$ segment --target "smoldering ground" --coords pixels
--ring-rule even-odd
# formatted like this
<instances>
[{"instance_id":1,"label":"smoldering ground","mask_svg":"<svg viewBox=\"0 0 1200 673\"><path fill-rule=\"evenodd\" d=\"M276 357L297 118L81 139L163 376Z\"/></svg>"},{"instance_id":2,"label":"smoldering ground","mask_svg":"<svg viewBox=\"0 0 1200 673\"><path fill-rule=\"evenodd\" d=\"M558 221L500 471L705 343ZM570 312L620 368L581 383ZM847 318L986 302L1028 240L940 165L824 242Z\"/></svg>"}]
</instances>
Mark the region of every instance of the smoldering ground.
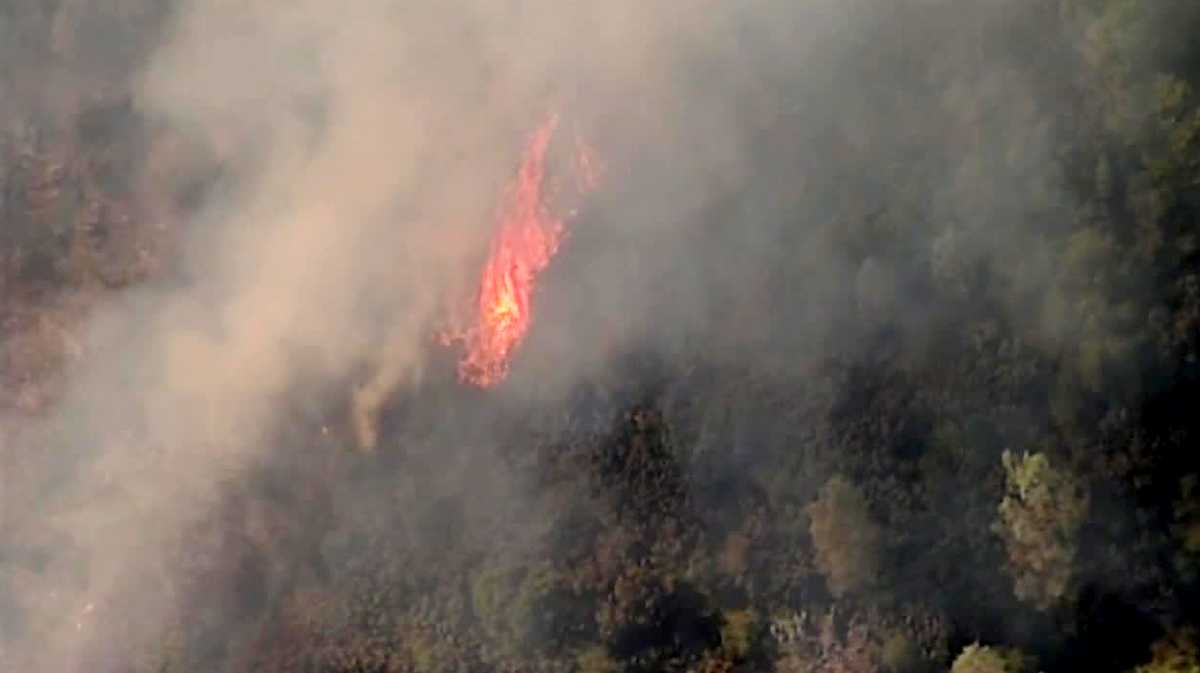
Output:
<instances>
[{"instance_id":1,"label":"smoldering ground","mask_svg":"<svg viewBox=\"0 0 1200 673\"><path fill-rule=\"evenodd\" d=\"M195 0L172 5L123 79L139 119L186 136L223 178L177 227L180 253L162 278L105 299L94 310L64 394L43 418L10 421L9 451L38 452L38 480L7 502L4 525L19 561L6 566L1 663L21 671L149 670L163 662L209 670L269 669L266 643L289 623L296 588L315 576L342 587L389 559L382 581L406 599L465 582L447 556L519 558L552 544L561 507L592 523L612 506L585 480L547 491L521 466L553 454L555 445L602 437L638 401L673 409L698 474L693 499L708 512L753 508L757 495L719 496L716 484L753 494L771 456L814 431L806 411L777 415L751 403L737 419L722 409L739 390L728 371L777 391L790 386L828 392L821 367L831 359L926 362L937 358L945 327L973 309L949 300L934 307L933 279L965 287L992 273L1002 314L1051 336L1058 328L1035 297L1055 273L1028 248L1072 201L1050 155L1074 93L1056 88L1054 68L1066 47L1011 42L1006 36L1037 36L1041 9L937 2L563 3L224 2ZM550 108L579 126L608 167L605 185L585 203L537 295L533 328L506 383L492 391L472 391L453 380L453 356L432 340L455 299L470 295L494 224L494 207L525 137ZM796 485L796 499L811 498L836 461L812 456L812 482ZM54 100L60 77L32 87L24 76L19 90ZM366 431L375 437L373 454L352 454ZM136 2L93 10L119 16ZM717 513L704 524L724 532Z\"/></svg>"}]
</instances>

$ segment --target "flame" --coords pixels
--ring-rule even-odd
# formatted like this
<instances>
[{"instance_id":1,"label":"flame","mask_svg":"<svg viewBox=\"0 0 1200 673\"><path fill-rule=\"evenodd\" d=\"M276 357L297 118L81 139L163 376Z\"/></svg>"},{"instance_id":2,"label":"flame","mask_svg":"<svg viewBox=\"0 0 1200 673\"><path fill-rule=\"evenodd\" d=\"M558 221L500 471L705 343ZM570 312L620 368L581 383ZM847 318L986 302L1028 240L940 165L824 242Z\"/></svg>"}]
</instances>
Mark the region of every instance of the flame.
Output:
<instances>
[{"instance_id":1,"label":"flame","mask_svg":"<svg viewBox=\"0 0 1200 673\"><path fill-rule=\"evenodd\" d=\"M445 344L456 340L464 344L465 352L459 364L459 376L462 381L483 387L490 387L502 381L508 373L511 358L532 324L533 298L537 279L557 252L565 236L567 220L552 213L548 198L552 191L546 183L546 154L559 123L557 115L552 115L529 137L518 173L504 195L500 206L498 230L491 244L478 292L475 324L466 330L443 336ZM598 186L600 175L599 162L577 134L575 159L576 187L581 194Z\"/></svg>"}]
</instances>

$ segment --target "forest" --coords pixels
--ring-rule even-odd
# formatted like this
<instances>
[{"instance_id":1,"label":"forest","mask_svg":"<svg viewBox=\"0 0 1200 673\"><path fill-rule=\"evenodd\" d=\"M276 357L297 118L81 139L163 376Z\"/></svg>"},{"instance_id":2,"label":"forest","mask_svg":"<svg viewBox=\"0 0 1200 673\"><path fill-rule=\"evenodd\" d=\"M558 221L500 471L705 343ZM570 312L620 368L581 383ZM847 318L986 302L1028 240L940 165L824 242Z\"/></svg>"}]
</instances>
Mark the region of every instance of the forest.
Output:
<instances>
[{"instance_id":1,"label":"forest","mask_svg":"<svg viewBox=\"0 0 1200 673\"><path fill-rule=\"evenodd\" d=\"M615 0L576 10L542 0L441 3L368 0L344 12L321 0L282 4L212 0L0 0L0 673L923 673L1200 673L1200 38L1200 4L1184 0L896 0L701 2L692 10ZM551 98L582 127L607 168L538 282L532 327L503 382L483 390L458 380L455 351L432 339L444 298L468 294L485 251L492 195L517 165L513 149ZM354 411L368 389L376 393L372 447L364 450Z\"/></svg>"}]
</instances>

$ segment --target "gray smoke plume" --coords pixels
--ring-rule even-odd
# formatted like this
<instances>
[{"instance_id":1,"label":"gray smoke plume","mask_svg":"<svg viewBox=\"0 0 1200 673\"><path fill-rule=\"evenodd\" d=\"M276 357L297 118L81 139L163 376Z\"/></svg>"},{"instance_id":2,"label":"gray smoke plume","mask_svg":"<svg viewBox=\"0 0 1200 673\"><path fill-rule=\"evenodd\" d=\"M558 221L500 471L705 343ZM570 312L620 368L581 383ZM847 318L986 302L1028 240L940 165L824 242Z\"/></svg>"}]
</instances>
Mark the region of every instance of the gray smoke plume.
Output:
<instances>
[{"instance_id":1,"label":"gray smoke plume","mask_svg":"<svg viewBox=\"0 0 1200 673\"><path fill-rule=\"evenodd\" d=\"M421 384L450 302L471 294L493 229L496 200L517 163L525 137L552 108L580 127L610 169L605 186L586 204L538 297L534 331L518 356L510 382L492 395L557 399L578 382L608 377L612 355L645 347L682 362L699 355L789 376L830 349L867 348L862 325L894 321L919 336L925 322L915 268L930 264L951 277L977 257L1024 263L1019 282L1036 288L1048 271L1024 256L1023 224L1036 204L1015 205L1011 220L973 213L970 197L987 188L1026 193L1032 180L1057 195L1044 155L1047 130L1024 123L1019 76L999 70L990 85L967 82L948 100L923 99L924 77L951 81L972 40L948 42L944 74L907 71L904 49L998 21L998 3L781 1L660 3L463 0L454 2L181 0L131 47L116 26L146 12L133 0L68 3L48 18L78 63L36 82L44 63L13 46L0 99L0 116L16 94L52 111L94 69L128 78L135 114L188 140L173 161L215 164L225 178L182 222L162 223L182 232L173 272L147 285L110 295L91 311L62 397L41 419L12 419L0 438L9 454L41 450L46 478L5 498L5 531L48 551L42 571L9 571L3 585L22 624L0 642L0 670L51 673L124 670L131 653L149 650L190 618L177 578L198 559L181 534L219 507L226 487L263 462L287 423L291 392L314 381L345 396L350 441L375 445L383 407ZM862 188L864 174L891 176L901 185L914 146L946 158L938 188L914 208L960 223L931 249L888 258L879 251L910 238L900 226L929 226L881 204L897 202L882 178L876 191ZM995 137L1025 136L1010 171L1014 184L992 185L953 160L974 115L990 114L1001 130ZM834 252L856 236L864 239L857 257ZM879 232L847 230L849 222L879 222Z\"/></svg>"}]
</instances>

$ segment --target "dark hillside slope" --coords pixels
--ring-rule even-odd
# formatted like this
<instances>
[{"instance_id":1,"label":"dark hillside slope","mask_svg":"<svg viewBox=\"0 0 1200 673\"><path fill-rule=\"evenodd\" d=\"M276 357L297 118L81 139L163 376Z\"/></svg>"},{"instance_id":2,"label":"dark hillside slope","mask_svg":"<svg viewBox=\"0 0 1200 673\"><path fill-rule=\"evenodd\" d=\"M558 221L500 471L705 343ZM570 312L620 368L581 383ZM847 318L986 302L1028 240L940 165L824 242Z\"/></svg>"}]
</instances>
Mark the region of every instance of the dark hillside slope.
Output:
<instances>
[{"instance_id":1,"label":"dark hillside slope","mask_svg":"<svg viewBox=\"0 0 1200 673\"><path fill-rule=\"evenodd\" d=\"M788 2L750 2L718 30L696 19L678 29L699 43L669 54L668 83L563 55L562 71L580 76L575 109L609 168L604 187L585 203L539 288L534 325L502 385L482 391L456 380L456 355L423 333L412 378L383 405L374 451L355 448L354 388L371 375L379 318L374 296L332 315L370 315L351 325L306 325L239 362L284 361L280 387L264 387L272 424L204 417L200 393L167 410L137 391L174 352L111 316L140 316L148 326L189 322L192 310L140 309L181 288L204 287L195 303L217 304L241 278L270 273L230 253L210 269L190 255L216 241L225 211L260 208L253 191L274 182L268 150L238 145L260 128L216 134L152 111L139 98L147 64L191 3L0 1L0 672L42 669L67 639L77 671L346 673L535 672L1026 673L1195 671L1200 664L1200 99L1200 10L1181 0L1068 0L1026 3L858 0L815 39ZM106 447L145 442L147 462L177 449L150 440L177 415L207 419L169 436L212 460L177 464L205 486L166 530L132 531L129 568L110 568L93 531L137 528L101 503L143 500L139 468L112 471ZM454 87L478 51L500 60L481 9L469 53L419 94L474 100ZM297 95L311 143L320 145L326 111ZM112 581L110 605L53 603ZM502 90L523 77L484 62L475 74ZM189 330L255 334L254 325L194 321ZM633 91L645 99L588 108L589 96ZM81 383L107 366L122 372L101 392ZM404 20L443 31L440 13L415 9ZM310 330L352 347L304 351ZM232 428L255 452L224 451L221 431ZM410 58L442 48L414 39ZM187 371L201 390L210 371ZM274 325L272 311L247 322Z\"/></svg>"}]
</instances>

